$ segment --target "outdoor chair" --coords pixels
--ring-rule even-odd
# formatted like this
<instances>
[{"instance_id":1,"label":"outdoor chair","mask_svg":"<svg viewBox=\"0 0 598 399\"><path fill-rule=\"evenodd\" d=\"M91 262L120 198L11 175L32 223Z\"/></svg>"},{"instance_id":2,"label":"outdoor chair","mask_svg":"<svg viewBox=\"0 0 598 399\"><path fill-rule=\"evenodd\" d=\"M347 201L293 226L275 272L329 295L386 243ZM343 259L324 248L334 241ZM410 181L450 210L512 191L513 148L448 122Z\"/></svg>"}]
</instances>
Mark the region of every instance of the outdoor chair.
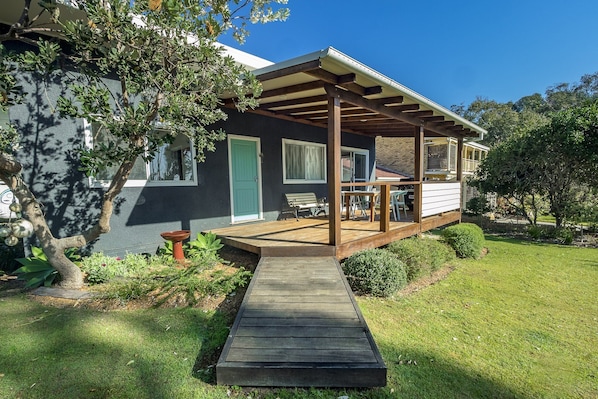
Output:
<instances>
[{"instance_id":1,"label":"outdoor chair","mask_svg":"<svg viewBox=\"0 0 598 399\"><path fill-rule=\"evenodd\" d=\"M396 191L391 193L391 203L393 214L394 221L400 220L400 210L403 209L406 218L407 214L407 206L405 200L405 196L407 193L407 191Z\"/></svg>"}]
</instances>

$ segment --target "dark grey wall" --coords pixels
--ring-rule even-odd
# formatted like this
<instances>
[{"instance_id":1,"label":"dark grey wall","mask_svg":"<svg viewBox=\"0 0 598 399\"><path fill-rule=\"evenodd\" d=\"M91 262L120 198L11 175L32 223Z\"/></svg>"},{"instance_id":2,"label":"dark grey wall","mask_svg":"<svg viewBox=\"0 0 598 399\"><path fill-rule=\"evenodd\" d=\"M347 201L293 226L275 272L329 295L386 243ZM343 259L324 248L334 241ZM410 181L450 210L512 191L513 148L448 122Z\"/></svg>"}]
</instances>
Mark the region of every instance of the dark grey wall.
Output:
<instances>
[{"instance_id":1,"label":"dark grey wall","mask_svg":"<svg viewBox=\"0 0 598 399\"><path fill-rule=\"evenodd\" d=\"M43 205L53 233L58 236L76 233L90 227L99 211L103 190L90 187L87 178L78 170L79 164L72 150L84 144L83 121L61 119L55 115L49 102L54 102L60 93L59 77L46 82L24 76L23 83L28 95L26 103L12 107L9 112L10 120L16 124L23 137L19 158L25 165L24 178ZM193 238L200 231L231 225L227 140L217 143L215 153L207 153L207 161L198 165L198 185L191 187L155 187L125 188L118 201L111 223L112 231L102 236L92 247L95 252L100 250L112 255L122 255L127 252L154 252L163 242L159 232L181 229L191 229ZM284 192L315 192L317 196L327 196L327 184L283 184L282 167L282 137L325 144L327 137L326 130L307 125L274 119L250 113L240 114L230 110L229 119L221 126L230 134L261 138L264 219L275 220L279 217ZM371 150L370 171L373 167L375 158L375 141L366 137L343 133L341 145Z\"/></svg>"}]
</instances>

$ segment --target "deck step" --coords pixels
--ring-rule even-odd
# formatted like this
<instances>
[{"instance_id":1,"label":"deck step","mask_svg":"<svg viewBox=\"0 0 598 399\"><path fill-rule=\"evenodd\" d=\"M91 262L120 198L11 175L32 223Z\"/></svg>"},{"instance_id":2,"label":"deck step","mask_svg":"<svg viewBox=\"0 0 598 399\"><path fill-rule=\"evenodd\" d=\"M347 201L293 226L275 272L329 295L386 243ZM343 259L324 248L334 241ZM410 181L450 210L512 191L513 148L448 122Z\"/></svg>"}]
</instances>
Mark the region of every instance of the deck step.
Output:
<instances>
[{"instance_id":1,"label":"deck step","mask_svg":"<svg viewBox=\"0 0 598 399\"><path fill-rule=\"evenodd\" d=\"M333 257L263 257L259 263L216 367L218 385L283 387L377 387L386 385L386 367L337 260Z\"/></svg>"}]
</instances>

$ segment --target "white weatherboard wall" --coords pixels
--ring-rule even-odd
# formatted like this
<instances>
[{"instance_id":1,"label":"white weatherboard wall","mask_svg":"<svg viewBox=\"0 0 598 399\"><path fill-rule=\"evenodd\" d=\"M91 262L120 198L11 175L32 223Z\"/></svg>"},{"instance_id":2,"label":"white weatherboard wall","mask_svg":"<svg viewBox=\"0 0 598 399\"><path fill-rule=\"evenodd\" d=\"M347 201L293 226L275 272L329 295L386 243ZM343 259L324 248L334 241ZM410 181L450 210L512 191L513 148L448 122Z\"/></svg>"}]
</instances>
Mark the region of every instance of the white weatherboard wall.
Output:
<instances>
[{"instance_id":1,"label":"white weatherboard wall","mask_svg":"<svg viewBox=\"0 0 598 399\"><path fill-rule=\"evenodd\" d=\"M446 183L423 183L422 188L422 217L425 217L451 211L460 209L461 186L460 182Z\"/></svg>"}]
</instances>

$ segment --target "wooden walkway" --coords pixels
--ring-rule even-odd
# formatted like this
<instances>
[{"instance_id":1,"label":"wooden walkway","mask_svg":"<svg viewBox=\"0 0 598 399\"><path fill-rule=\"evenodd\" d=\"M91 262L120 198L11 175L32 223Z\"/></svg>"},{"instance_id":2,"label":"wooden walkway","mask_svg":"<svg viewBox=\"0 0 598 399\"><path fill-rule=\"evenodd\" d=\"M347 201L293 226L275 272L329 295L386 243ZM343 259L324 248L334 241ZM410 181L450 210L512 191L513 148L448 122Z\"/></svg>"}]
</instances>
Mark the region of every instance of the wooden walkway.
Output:
<instances>
[{"instance_id":1,"label":"wooden walkway","mask_svg":"<svg viewBox=\"0 0 598 399\"><path fill-rule=\"evenodd\" d=\"M217 365L217 383L223 385L255 386L330 387L373 387L386 385L386 367L383 361L337 260L333 257L297 257L275 258L263 257L259 263Z\"/></svg>"}]
</instances>

